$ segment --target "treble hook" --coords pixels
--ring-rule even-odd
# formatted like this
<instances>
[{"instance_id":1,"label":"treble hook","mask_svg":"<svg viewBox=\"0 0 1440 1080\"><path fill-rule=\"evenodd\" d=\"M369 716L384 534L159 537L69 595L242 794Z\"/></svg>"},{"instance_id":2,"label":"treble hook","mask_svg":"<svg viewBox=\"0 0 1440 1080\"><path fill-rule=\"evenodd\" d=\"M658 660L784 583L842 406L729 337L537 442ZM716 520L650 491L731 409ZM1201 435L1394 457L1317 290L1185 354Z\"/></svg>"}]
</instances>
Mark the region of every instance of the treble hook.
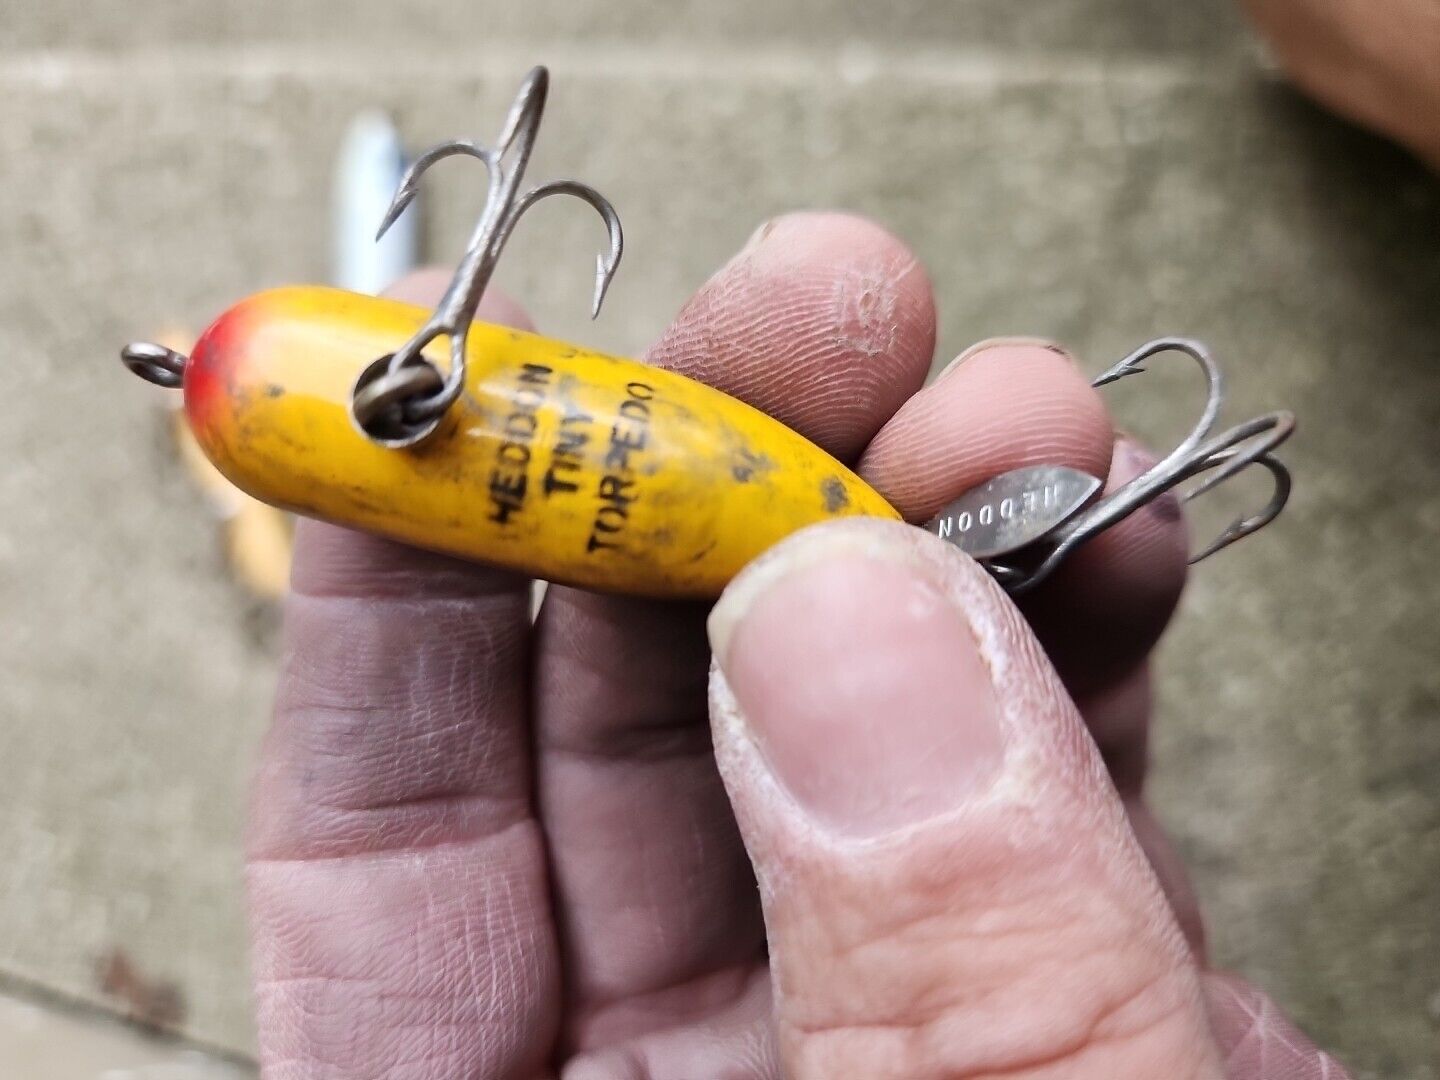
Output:
<instances>
[{"instance_id":1,"label":"treble hook","mask_svg":"<svg viewBox=\"0 0 1440 1080\"><path fill-rule=\"evenodd\" d=\"M982 561L1013 596L1023 593L1043 582L1074 549L1121 521L1145 505L1201 473L1218 470L1181 497L1188 503L1254 464L1269 470L1274 485L1271 500L1256 514L1235 519L1215 540L1188 558L1194 564L1271 523L1283 509L1291 489L1290 473L1271 453L1294 432L1294 415L1284 410L1263 415L1208 438L1224 400L1222 372L1203 344L1186 338L1163 338L1146 344L1097 377L1091 384L1097 388L1144 371L1143 362L1164 353L1179 353L1191 357L1200 367L1206 379L1207 398L1203 412L1184 440L1147 471L1040 536L1022 536L1005 556L1010 558L1043 543L1043 555L1027 570L998 561L999 555Z\"/></svg>"},{"instance_id":2,"label":"treble hook","mask_svg":"<svg viewBox=\"0 0 1440 1080\"><path fill-rule=\"evenodd\" d=\"M363 372L352 396L351 411L357 425L372 439L388 446L411 446L432 432L442 414L459 398L465 383L467 334L500 254L522 215L542 199L557 194L580 198L599 213L607 229L608 247L597 256L591 315L597 317L624 250L620 218L611 203L593 187L575 180L554 180L516 194L530 157L548 92L548 71L538 66L527 75L509 111L494 149L464 139L439 144L417 157L404 174L377 233L377 241L412 202L423 174L437 162L457 154L478 158L486 167L489 183L485 204L460 264L428 322L396 352L377 361ZM442 382L420 352L442 335L450 340L450 367Z\"/></svg>"}]
</instances>

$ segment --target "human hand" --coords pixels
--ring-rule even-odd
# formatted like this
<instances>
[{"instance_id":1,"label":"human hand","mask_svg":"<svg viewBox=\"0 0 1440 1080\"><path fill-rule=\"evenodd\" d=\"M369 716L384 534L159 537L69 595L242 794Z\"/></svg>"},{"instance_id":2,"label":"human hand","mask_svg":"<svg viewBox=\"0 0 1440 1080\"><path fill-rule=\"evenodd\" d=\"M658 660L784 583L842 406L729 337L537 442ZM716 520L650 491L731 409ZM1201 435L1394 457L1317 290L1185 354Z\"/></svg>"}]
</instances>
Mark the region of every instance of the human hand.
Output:
<instances>
[{"instance_id":1,"label":"human hand","mask_svg":"<svg viewBox=\"0 0 1440 1080\"><path fill-rule=\"evenodd\" d=\"M746 569L707 618L704 605L652 602L551 587L532 626L526 580L313 522L300 526L279 701L254 790L248 869L260 1051L267 1077L662 1080L1015 1076L1301 1078L1342 1076L1245 983L1205 971L1199 920L1179 865L1141 799L1149 708L1146 659L1184 584L1186 536L1173 501L1137 513L1079 551L1026 605L1027 622L972 561L908 526L856 520L801 532ZM858 469L914 521L988 477L1026 464L1059 463L1122 483L1148 464L1142 450L1121 439L1076 364L1057 349L1028 341L983 345L922 391L936 334L931 286L910 253L871 223L836 214L798 214L769 224L699 292L648 356L764 408ZM491 294L481 316L525 326L523 313ZM435 298L433 278L406 287L415 300Z\"/></svg>"},{"instance_id":2,"label":"human hand","mask_svg":"<svg viewBox=\"0 0 1440 1080\"><path fill-rule=\"evenodd\" d=\"M1301 86L1327 106L1406 145L1436 168L1440 168L1440 3L1435 0L1243 0L1259 28L1270 39L1279 61Z\"/></svg>"}]
</instances>

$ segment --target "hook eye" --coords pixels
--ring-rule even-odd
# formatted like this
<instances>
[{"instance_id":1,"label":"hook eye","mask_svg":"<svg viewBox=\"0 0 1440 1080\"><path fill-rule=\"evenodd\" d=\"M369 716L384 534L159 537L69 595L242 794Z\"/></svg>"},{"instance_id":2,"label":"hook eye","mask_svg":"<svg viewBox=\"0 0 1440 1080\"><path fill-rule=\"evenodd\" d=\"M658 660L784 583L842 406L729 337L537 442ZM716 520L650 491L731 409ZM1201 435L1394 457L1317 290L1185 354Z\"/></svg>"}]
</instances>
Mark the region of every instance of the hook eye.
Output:
<instances>
[{"instance_id":1,"label":"hook eye","mask_svg":"<svg viewBox=\"0 0 1440 1080\"><path fill-rule=\"evenodd\" d=\"M444 378L428 360L420 359L394 371L390 370L392 355L386 355L372 362L362 371L353 388L350 401L351 420L362 435L380 445L393 449L407 448L420 443L437 429L442 413L417 421L408 416L407 404L435 394L444 387Z\"/></svg>"},{"instance_id":2,"label":"hook eye","mask_svg":"<svg viewBox=\"0 0 1440 1080\"><path fill-rule=\"evenodd\" d=\"M131 372L148 381L165 388L174 389L182 387L187 357L164 346L150 342L133 342L122 348L121 360Z\"/></svg>"}]
</instances>

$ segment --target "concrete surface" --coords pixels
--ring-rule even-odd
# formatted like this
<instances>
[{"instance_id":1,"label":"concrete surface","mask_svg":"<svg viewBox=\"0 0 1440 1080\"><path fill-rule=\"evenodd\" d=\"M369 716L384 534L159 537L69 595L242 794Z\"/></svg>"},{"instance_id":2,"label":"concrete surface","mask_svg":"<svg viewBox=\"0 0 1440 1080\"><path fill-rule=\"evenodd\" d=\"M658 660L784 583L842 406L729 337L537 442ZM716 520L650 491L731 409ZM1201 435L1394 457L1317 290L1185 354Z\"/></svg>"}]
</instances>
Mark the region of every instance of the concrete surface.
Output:
<instances>
[{"instance_id":1,"label":"concrete surface","mask_svg":"<svg viewBox=\"0 0 1440 1080\"><path fill-rule=\"evenodd\" d=\"M1440 1078L1440 635L1434 538L1440 515L1440 183L1399 153L1316 112L1269 75L1225 0L979 0L860 6L829 2L652 5L644 0L506 4L85 4L71 0L10 12L0 36L0 351L10 380L0 432L0 658L0 969L77 998L122 1008L96 966L123 955L139 985L169 993L183 1030L226 1047L250 1047L238 864L244 777L267 716L274 620L227 581L213 530L167 448L159 395L124 375L113 357L119 343L178 321L195 326L259 285L324 277L330 158L347 118L362 104L391 107L416 145L462 132L489 138L522 70L543 59L556 76L534 174L579 175L607 192L627 220L627 256L603 319L591 327L583 313L595 224L583 210L546 210L516 235L500 275L554 331L611 349L640 349L697 284L767 216L802 205L843 206L875 216L909 241L933 272L943 311L941 361L983 335L1018 332L1058 336L1098 369L1147 336L1179 332L1206 338L1228 364L1233 416L1291 406L1303 427L1287 454L1299 483L1284 523L1202 568L1162 657L1155 789L1163 818L1180 835L1208 909L1215 957L1267 984L1305 1027L1366 1077ZM478 203L478 175L460 165L436 171L428 230L437 258L454 253ZM1188 383L1167 394L1116 388L1127 425L1177 433L1192 415Z\"/></svg>"},{"instance_id":2,"label":"concrete surface","mask_svg":"<svg viewBox=\"0 0 1440 1080\"><path fill-rule=\"evenodd\" d=\"M254 1075L252 1070L175 1041L148 1035L113 1020L34 1003L26 999L0 995L0 1075L18 1080L241 1080Z\"/></svg>"}]
</instances>

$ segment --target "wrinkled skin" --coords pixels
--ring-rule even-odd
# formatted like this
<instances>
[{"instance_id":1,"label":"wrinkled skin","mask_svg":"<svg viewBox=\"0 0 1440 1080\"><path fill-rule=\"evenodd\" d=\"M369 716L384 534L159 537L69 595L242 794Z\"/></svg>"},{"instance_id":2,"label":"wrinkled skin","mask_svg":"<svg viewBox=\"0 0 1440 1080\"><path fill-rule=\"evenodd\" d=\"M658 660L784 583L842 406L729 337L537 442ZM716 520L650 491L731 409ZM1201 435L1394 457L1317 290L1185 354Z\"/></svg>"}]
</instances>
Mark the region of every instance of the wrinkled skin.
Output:
<instances>
[{"instance_id":1,"label":"wrinkled skin","mask_svg":"<svg viewBox=\"0 0 1440 1080\"><path fill-rule=\"evenodd\" d=\"M266 1077L702 1080L709 1078L1142 1077L1297 1080L1345 1075L1244 981L1207 970L1200 918L1180 864L1144 801L1149 699L1146 658L1183 588L1186 535L1177 506L1163 502L1092 542L1020 612L968 558L904 525L861 520L803 531L744 571L706 622L707 606L630 600L551 587L532 626L526 580L312 522L300 527L281 686L254 793L248 871L261 1054ZM647 356L767 410L856 467L914 521L990 475L1029 463L1060 463L1124 482L1150 459L1114 432L1103 404L1073 361L1056 348L1022 340L979 346L923 390L936 335L931 285L907 249L875 225L843 215L802 213L769 224L694 297ZM528 326L516 306L491 295L483 317ZM439 292L433 274L401 287L417 301Z\"/></svg>"},{"instance_id":2,"label":"wrinkled skin","mask_svg":"<svg viewBox=\"0 0 1440 1080\"><path fill-rule=\"evenodd\" d=\"M1329 107L1404 144L1435 168L1440 170L1440 0L1242 0L1260 29L1269 38L1277 58L1297 83Z\"/></svg>"}]
</instances>

